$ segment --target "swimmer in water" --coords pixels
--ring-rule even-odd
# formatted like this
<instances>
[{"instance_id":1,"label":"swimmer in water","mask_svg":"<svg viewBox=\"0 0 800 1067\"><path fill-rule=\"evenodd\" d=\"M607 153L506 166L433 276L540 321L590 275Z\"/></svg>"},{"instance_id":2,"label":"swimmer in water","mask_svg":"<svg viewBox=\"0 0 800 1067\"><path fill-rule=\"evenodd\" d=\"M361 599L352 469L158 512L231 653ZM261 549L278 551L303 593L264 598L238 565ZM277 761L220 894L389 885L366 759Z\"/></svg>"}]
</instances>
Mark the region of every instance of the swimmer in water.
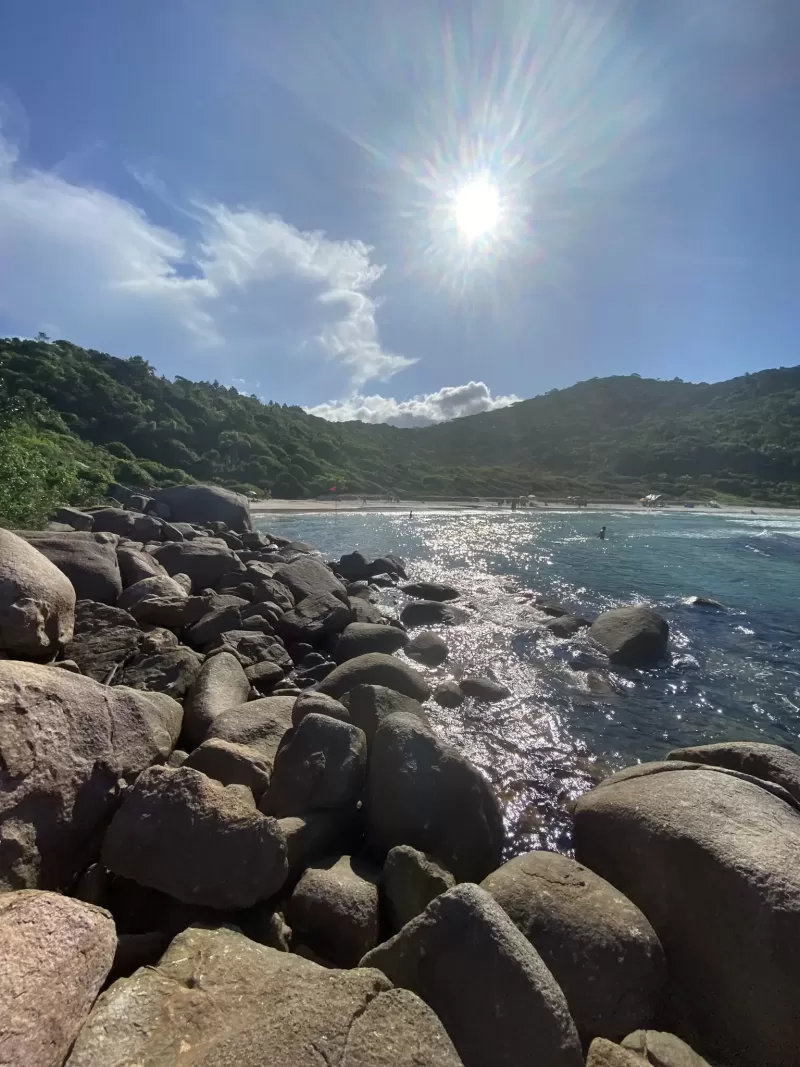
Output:
<instances>
[{"instance_id":1,"label":"swimmer in water","mask_svg":"<svg viewBox=\"0 0 800 1067\"><path fill-rule=\"evenodd\" d=\"M413 511L410 511L409 513L409 517L410 519L413 518Z\"/></svg>"},{"instance_id":2,"label":"swimmer in water","mask_svg":"<svg viewBox=\"0 0 800 1067\"><path fill-rule=\"evenodd\" d=\"M599 539L604 540L606 535L606 531L607 527L603 526L598 535Z\"/></svg>"}]
</instances>

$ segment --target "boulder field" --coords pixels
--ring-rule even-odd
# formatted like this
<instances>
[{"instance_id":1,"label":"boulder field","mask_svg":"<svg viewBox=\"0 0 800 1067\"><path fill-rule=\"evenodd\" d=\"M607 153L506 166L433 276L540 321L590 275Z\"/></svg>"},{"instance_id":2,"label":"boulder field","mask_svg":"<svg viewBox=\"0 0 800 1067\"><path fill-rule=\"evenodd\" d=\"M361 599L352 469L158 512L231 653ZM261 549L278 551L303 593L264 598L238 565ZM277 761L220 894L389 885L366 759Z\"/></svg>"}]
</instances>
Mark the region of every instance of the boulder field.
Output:
<instances>
[{"instance_id":1,"label":"boulder field","mask_svg":"<svg viewBox=\"0 0 800 1067\"><path fill-rule=\"evenodd\" d=\"M437 714L515 698L505 685L452 661L446 634L465 616L456 587L408 577L406 563L390 552L374 561L356 551L328 564L311 546L253 530L246 499L217 487L187 485L144 496L115 487L116 500L96 509L61 508L47 531L0 532L0 1063L5 1067L579 1067L800 1067L800 755L774 745L737 741L666 752L662 762L633 766L603 781L574 804L575 857L549 852L510 855L500 799L480 770L436 732ZM598 653L623 669L647 670L669 656L668 625L653 609L620 607L594 620L587 637ZM558 639L588 624L550 608ZM392 586L399 618L383 614L379 590Z\"/></svg>"}]
</instances>

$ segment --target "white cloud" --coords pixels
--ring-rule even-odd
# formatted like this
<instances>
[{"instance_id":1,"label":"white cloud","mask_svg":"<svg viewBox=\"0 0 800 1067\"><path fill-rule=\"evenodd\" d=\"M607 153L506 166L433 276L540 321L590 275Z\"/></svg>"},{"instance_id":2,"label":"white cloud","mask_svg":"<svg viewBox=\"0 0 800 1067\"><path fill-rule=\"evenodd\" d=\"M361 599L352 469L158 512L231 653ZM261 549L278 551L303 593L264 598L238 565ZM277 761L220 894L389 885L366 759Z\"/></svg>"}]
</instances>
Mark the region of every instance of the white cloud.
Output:
<instances>
[{"instance_id":1,"label":"white cloud","mask_svg":"<svg viewBox=\"0 0 800 1067\"><path fill-rule=\"evenodd\" d=\"M471 381L463 385L442 387L439 391L402 401L376 395L369 396L357 395L341 400L306 408L309 413L336 422L356 420L368 423L386 423L401 427L425 426L464 416L505 407L518 402L522 398L512 395L493 397L486 383Z\"/></svg>"},{"instance_id":2,"label":"white cloud","mask_svg":"<svg viewBox=\"0 0 800 1067\"><path fill-rule=\"evenodd\" d=\"M217 204L195 204L188 215L197 231L189 239L154 223L133 204L103 191L68 181L54 173L22 167L13 148L0 137L0 307L20 334L42 329L52 335L116 352L142 351L158 365L184 351L202 363L227 370L248 359L261 360L271 342L285 355L318 353L341 364L355 389L372 379L385 379L415 362L381 347L376 320L376 301L370 293L384 270L370 260L372 249L359 241L333 241L320 232L301 231L275 215Z\"/></svg>"}]
</instances>

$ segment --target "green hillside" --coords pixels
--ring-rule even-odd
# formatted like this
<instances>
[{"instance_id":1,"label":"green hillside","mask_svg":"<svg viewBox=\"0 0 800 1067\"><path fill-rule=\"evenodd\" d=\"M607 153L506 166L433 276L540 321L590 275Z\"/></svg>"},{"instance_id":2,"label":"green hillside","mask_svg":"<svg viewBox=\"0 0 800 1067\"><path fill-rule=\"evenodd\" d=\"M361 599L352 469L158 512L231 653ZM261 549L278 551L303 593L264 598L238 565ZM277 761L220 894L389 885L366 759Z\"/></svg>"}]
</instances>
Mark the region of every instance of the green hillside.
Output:
<instances>
[{"instance_id":1,"label":"green hillside","mask_svg":"<svg viewBox=\"0 0 800 1067\"><path fill-rule=\"evenodd\" d=\"M333 484L349 492L439 496L503 496L526 493L634 496L654 490L683 495L727 494L782 503L800 503L800 367L766 371L713 385L623 377L594 379L495 411L424 429L327 422L294 407L262 402L221 385L160 377L143 358L120 359L61 341L0 339L0 513L7 518L25 484L40 486L31 508L40 512L54 493L77 502L99 495L109 478L142 488L189 480L206 480L281 497L326 494Z\"/></svg>"}]
</instances>

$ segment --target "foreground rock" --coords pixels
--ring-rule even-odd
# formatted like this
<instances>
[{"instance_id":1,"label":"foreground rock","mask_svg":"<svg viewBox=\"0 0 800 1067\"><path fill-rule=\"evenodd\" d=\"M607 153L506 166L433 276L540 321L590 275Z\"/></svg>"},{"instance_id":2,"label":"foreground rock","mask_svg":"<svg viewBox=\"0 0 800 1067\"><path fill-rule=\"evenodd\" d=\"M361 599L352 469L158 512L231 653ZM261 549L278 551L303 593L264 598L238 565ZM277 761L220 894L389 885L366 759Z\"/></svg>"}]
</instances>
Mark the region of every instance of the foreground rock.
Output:
<instances>
[{"instance_id":1,"label":"foreground rock","mask_svg":"<svg viewBox=\"0 0 800 1067\"><path fill-rule=\"evenodd\" d=\"M0 528L0 651L17 656L36 658L53 655L72 637L76 602L75 590L64 574L41 553L24 540L7 530Z\"/></svg>"},{"instance_id":2,"label":"foreground rock","mask_svg":"<svg viewBox=\"0 0 800 1067\"><path fill-rule=\"evenodd\" d=\"M224 785L243 785L250 789L256 802L260 799L270 783L271 767L266 758L253 748L217 739L212 739L205 742L188 755L182 765L200 771Z\"/></svg>"},{"instance_id":3,"label":"foreground rock","mask_svg":"<svg viewBox=\"0 0 800 1067\"><path fill-rule=\"evenodd\" d=\"M378 871L364 863L345 855L340 857L314 863L304 872L289 901L286 914L296 940L305 945L322 958L339 967L355 967L363 956L377 944L379 925Z\"/></svg>"},{"instance_id":4,"label":"foreground rock","mask_svg":"<svg viewBox=\"0 0 800 1067\"><path fill-rule=\"evenodd\" d=\"M646 917L613 886L574 860L557 853L538 851L514 858L487 877L482 884L539 953L563 991L583 1042L587 1044L598 1035L619 1040L632 1030L646 1026L653 1016L667 976L661 944Z\"/></svg>"},{"instance_id":5,"label":"foreground rock","mask_svg":"<svg viewBox=\"0 0 800 1067\"><path fill-rule=\"evenodd\" d=\"M504 836L502 814L498 799L482 775L460 752L437 737L413 715L397 714L384 719L375 733L368 767L366 799L368 840L376 855L384 855L396 845L407 844L435 856L461 881L479 881L500 864Z\"/></svg>"},{"instance_id":6,"label":"foreground rock","mask_svg":"<svg viewBox=\"0 0 800 1067\"><path fill-rule=\"evenodd\" d=\"M632 667L654 667L666 657L668 650L669 628L667 622L659 613L648 607L635 606L618 608L601 613L588 630L591 640L616 664Z\"/></svg>"},{"instance_id":7,"label":"foreground rock","mask_svg":"<svg viewBox=\"0 0 800 1067\"><path fill-rule=\"evenodd\" d=\"M358 622L351 622L341 634L333 650L333 658L339 663L370 653L382 653L390 655L408 644L410 638L403 630L383 624L374 624Z\"/></svg>"},{"instance_id":8,"label":"foreground rock","mask_svg":"<svg viewBox=\"0 0 800 1067\"><path fill-rule=\"evenodd\" d=\"M343 703L350 721L364 732L367 742L371 746L376 732L381 723L391 715L401 713L413 715L425 726L430 725L419 701L385 686L368 684L356 686L343 696Z\"/></svg>"},{"instance_id":9,"label":"foreground rock","mask_svg":"<svg viewBox=\"0 0 800 1067\"><path fill-rule=\"evenodd\" d=\"M261 1067L268 1064L307 1067L461 1067L461 1062L437 1017L418 998L404 990L394 990L382 973L363 970L332 972L298 956L263 946L232 930L192 928L177 936L156 967L143 969L103 993L76 1043L66 1067L120 1067L124 1064L152 1067L174 1064L186 1067Z\"/></svg>"},{"instance_id":10,"label":"foreground rock","mask_svg":"<svg viewBox=\"0 0 800 1067\"><path fill-rule=\"evenodd\" d=\"M620 1044L623 1048L635 1054L654 1067L709 1067L706 1061L681 1039L670 1033L651 1030L637 1030L626 1037Z\"/></svg>"},{"instance_id":11,"label":"foreground rock","mask_svg":"<svg viewBox=\"0 0 800 1067\"><path fill-rule=\"evenodd\" d=\"M667 759L685 761L730 769L781 786L800 803L800 755L779 746L749 741L735 742L735 741L674 750L668 754Z\"/></svg>"},{"instance_id":12,"label":"foreground rock","mask_svg":"<svg viewBox=\"0 0 800 1067\"><path fill-rule=\"evenodd\" d=\"M179 704L167 697L118 687L110 688L64 670L16 661L0 661L0 889L67 889L75 879L99 854L103 831L118 801L118 781L133 777L155 761L166 759L176 742L183 715Z\"/></svg>"},{"instance_id":13,"label":"foreground rock","mask_svg":"<svg viewBox=\"0 0 800 1067\"><path fill-rule=\"evenodd\" d=\"M184 902L224 909L246 908L280 890L288 873L285 841L276 822L257 811L230 790L200 772L184 766L175 770L156 766L141 774L112 820L103 845L102 862L112 872L168 894Z\"/></svg>"},{"instance_id":14,"label":"foreground rock","mask_svg":"<svg viewBox=\"0 0 800 1067\"><path fill-rule=\"evenodd\" d=\"M75 533L50 534L32 533L26 535L27 540L65 574L73 586L78 600L91 600L114 605L122 590L122 582L116 553L117 537L111 534Z\"/></svg>"},{"instance_id":15,"label":"foreground rock","mask_svg":"<svg viewBox=\"0 0 800 1067\"><path fill-rule=\"evenodd\" d=\"M396 984L415 992L438 1014L466 1067L513 1067L534 1062L542 1067L583 1067L580 1043L563 994L537 953L489 895L474 885L461 885L437 897L424 912L390 940L366 955L360 965L379 968Z\"/></svg>"},{"instance_id":16,"label":"foreground rock","mask_svg":"<svg viewBox=\"0 0 800 1067\"><path fill-rule=\"evenodd\" d=\"M585 1067L643 1067L644 1061L638 1055L607 1039L597 1038L590 1044Z\"/></svg>"},{"instance_id":17,"label":"foreground rock","mask_svg":"<svg viewBox=\"0 0 800 1067\"><path fill-rule=\"evenodd\" d=\"M196 523L223 522L232 530L243 532L251 529L249 504L246 497L221 487L202 485L189 485L187 486L175 486L154 492L153 496L157 504L167 505L171 522Z\"/></svg>"},{"instance_id":18,"label":"foreground rock","mask_svg":"<svg viewBox=\"0 0 800 1067\"><path fill-rule=\"evenodd\" d=\"M277 750L284 735L292 727L292 711L295 700L293 696L273 696L258 699L229 709L215 718L208 730L206 740L216 738L252 747L267 758L268 767L272 768Z\"/></svg>"},{"instance_id":19,"label":"foreground rock","mask_svg":"<svg viewBox=\"0 0 800 1067\"><path fill-rule=\"evenodd\" d=\"M367 684L381 685L410 697L421 702L427 699L430 694L429 686L421 674L412 667L389 655L378 653L369 653L346 661L335 668L322 682L319 687L320 692L338 699L357 686Z\"/></svg>"},{"instance_id":20,"label":"foreground rock","mask_svg":"<svg viewBox=\"0 0 800 1067\"><path fill-rule=\"evenodd\" d=\"M625 893L647 915L663 946L669 965L668 1001L677 1031L724 1062L769 1067L796 1063L800 1044L799 983L795 947L800 940L800 816L793 807L759 786L723 771L667 764L644 766L610 779L577 801L575 817L576 857Z\"/></svg>"},{"instance_id":21,"label":"foreground rock","mask_svg":"<svg viewBox=\"0 0 800 1067\"><path fill-rule=\"evenodd\" d=\"M21 891L0 895L0 1063L9 1067L61 1067L112 966L117 940L113 920L108 913L92 906L54 893L33 891Z\"/></svg>"},{"instance_id":22,"label":"foreground rock","mask_svg":"<svg viewBox=\"0 0 800 1067\"><path fill-rule=\"evenodd\" d=\"M382 874L382 887L386 909L391 927L395 932L423 912L430 902L437 896L455 886L455 878L435 858L406 845L400 845L391 849L387 855Z\"/></svg>"},{"instance_id":23,"label":"foreground rock","mask_svg":"<svg viewBox=\"0 0 800 1067\"><path fill-rule=\"evenodd\" d=\"M225 711L248 700L250 691L250 683L240 662L232 653L222 651L206 659L188 690L184 704L184 734L189 744L195 747L203 741L216 718Z\"/></svg>"}]
</instances>

